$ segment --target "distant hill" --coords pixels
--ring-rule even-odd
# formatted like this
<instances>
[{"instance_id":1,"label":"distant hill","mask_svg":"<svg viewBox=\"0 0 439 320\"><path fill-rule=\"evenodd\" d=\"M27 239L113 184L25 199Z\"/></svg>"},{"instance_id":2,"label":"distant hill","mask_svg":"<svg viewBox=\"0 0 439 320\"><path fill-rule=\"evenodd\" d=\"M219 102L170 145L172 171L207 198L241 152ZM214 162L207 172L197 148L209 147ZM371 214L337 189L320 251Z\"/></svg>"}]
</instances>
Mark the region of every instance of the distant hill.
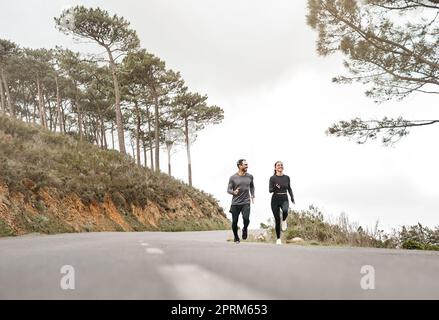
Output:
<instances>
[{"instance_id":1,"label":"distant hill","mask_svg":"<svg viewBox=\"0 0 439 320\"><path fill-rule=\"evenodd\" d=\"M217 201L211 196L165 174L157 174L146 168L137 166L132 159L113 150L103 150L87 142L81 142L69 136L58 134L0 115L0 236L19 235L29 233L50 233L108 231L138 231L155 230L168 231L229 229L229 221Z\"/></svg>"}]
</instances>

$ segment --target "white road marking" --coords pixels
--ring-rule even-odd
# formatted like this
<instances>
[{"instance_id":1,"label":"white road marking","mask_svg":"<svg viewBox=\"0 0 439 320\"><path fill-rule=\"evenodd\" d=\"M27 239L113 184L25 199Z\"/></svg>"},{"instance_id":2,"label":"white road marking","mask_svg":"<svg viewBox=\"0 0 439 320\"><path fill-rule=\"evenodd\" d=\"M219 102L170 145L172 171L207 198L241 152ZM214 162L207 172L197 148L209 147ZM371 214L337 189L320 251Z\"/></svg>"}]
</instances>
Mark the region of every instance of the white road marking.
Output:
<instances>
[{"instance_id":1,"label":"white road marking","mask_svg":"<svg viewBox=\"0 0 439 320\"><path fill-rule=\"evenodd\" d=\"M206 299L210 300L221 299L274 299L269 295L258 291L248 287L233 280L228 279L205 269L197 265L189 264L177 264L175 265L165 265L160 267L158 271L162 275L164 280L168 282L176 291L178 299Z\"/></svg>"},{"instance_id":2,"label":"white road marking","mask_svg":"<svg viewBox=\"0 0 439 320\"><path fill-rule=\"evenodd\" d=\"M148 254L164 254L163 250L162 250L158 248L147 248L145 249Z\"/></svg>"},{"instance_id":3,"label":"white road marking","mask_svg":"<svg viewBox=\"0 0 439 320\"><path fill-rule=\"evenodd\" d=\"M141 245L144 246L149 246L149 244L144 242L142 242Z\"/></svg>"}]
</instances>

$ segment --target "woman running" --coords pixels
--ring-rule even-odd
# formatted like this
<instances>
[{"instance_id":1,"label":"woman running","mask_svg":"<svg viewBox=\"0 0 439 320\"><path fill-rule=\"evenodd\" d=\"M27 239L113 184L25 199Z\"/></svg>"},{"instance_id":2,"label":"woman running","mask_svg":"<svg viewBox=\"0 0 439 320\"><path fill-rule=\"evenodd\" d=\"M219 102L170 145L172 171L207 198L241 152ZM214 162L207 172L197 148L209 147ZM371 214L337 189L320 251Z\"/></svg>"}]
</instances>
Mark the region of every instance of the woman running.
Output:
<instances>
[{"instance_id":1,"label":"woman running","mask_svg":"<svg viewBox=\"0 0 439 320\"><path fill-rule=\"evenodd\" d=\"M288 192L291 198L292 203L295 204L293 193L290 184L290 180L289 176L283 174L283 164L281 161L277 161L275 164L274 176L270 177L269 184L269 192L273 193L271 201L271 206L275 221L276 224L275 227L277 239L276 244L281 244L280 233L281 229L281 225L280 210L282 211L282 231L285 231L287 228L287 219L289 207L289 202L287 192Z\"/></svg>"}]
</instances>

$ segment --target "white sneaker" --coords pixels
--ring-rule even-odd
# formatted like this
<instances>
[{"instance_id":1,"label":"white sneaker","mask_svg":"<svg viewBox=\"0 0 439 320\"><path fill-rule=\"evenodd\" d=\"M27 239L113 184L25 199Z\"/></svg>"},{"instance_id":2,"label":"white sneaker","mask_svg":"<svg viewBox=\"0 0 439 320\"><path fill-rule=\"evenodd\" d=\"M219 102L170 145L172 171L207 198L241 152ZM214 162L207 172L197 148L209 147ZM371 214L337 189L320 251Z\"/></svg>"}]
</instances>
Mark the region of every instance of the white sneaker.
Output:
<instances>
[{"instance_id":1,"label":"white sneaker","mask_svg":"<svg viewBox=\"0 0 439 320\"><path fill-rule=\"evenodd\" d=\"M281 227L282 231L286 231L287 229L287 220L283 220L281 223Z\"/></svg>"},{"instance_id":2,"label":"white sneaker","mask_svg":"<svg viewBox=\"0 0 439 320\"><path fill-rule=\"evenodd\" d=\"M281 239L277 239L276 241L276 245L281 245L282 244Z\"/></svg>"}]
</instances>

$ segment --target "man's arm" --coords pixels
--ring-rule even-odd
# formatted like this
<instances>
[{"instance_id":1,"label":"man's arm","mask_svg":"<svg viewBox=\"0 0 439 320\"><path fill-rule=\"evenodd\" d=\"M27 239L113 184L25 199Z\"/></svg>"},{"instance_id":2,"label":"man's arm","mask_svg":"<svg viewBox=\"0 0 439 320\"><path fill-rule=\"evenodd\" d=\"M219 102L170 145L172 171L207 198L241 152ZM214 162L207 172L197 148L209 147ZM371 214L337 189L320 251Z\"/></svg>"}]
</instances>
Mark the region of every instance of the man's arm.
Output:
<instances>
[{"instance_id":1,"label":"man's arm","mask_svg":"<svg viewBox=\"0 0 439 320\"><path fill-rule=\"evenodd\" d=\"M255 196L255 191L253 179L253 176L252 176L250 184L250 191L252 202L253 204Z\"/></svg>"},{"instance_id":2,"label":"man's arm","mask_svg":"<svg viewBox=\"0 0 439 320\"><path fill-rule=\"evenodd\" d=\"M232 177L230 177L228 185L227 192L232 195L235 195L233 188L233 181Z\"/></svg>"}]
</instances>

